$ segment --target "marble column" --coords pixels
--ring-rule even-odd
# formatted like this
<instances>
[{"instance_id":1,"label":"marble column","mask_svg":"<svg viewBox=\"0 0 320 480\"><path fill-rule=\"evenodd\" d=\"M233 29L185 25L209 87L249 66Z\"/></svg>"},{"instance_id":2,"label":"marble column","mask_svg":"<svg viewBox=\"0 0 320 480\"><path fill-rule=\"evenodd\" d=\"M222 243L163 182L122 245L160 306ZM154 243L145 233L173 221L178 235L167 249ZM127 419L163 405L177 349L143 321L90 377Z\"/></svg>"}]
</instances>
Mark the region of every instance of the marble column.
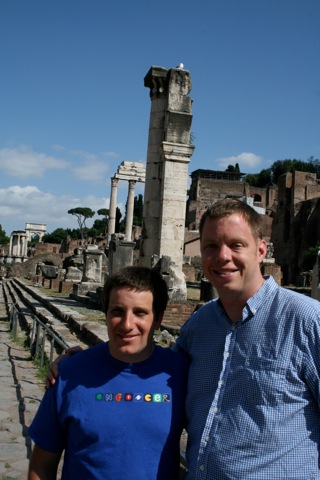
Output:
<instances>
[{"instance_id":1,"label":"marble column","mask_svg":"<svg viewBox=\"0 0 320 480\"><path fill-rule=\"evenodd\" d=\"M126 216L125 235L125 239L129 241L131 241L132 237L133 217L134 207L134 192L136 181L132 180L128 180L128 188L127 207Z\"/></svg>"},{"instance_id":2,"label":"marble column","mask_svg":"<svg viewBox=\"0 0 320 480\"><path fill-rule=\"evenodd\" d=\"M10 237L9 248L9 256L12 256L13 254L13 235L12 233Z\"/></svg>"},{"instance_id":3,"label":"marble column","mask_svg":"<svg viewBox=\"0 0 320 480\"><path fill-rule=\"evenodd\" d=\"M110 200L109 213L108 234L108 242L110 241L111 237L111 235L115 233L116 210L117 198L118 178L112 177L111 180L111 193Z\"/></svg>"}]
</instances>

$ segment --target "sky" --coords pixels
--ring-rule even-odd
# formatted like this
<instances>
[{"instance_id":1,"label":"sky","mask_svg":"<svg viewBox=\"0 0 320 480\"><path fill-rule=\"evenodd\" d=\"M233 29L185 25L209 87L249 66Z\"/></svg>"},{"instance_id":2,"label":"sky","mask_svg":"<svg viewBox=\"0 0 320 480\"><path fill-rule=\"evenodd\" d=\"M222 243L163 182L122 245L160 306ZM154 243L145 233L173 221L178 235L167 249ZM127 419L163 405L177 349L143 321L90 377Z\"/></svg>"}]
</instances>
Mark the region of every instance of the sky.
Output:
<instances>
[{"instance_id":1,"label":"sky","mask_svg":"<svg viewBox=\"0 0 320 480\"><path fill-rule=\"evenodd\" d=\"M159 2L142 0L0 0L0 224L9 236L13 230L24 230L26 223L46 224L48 234L59 228L78 228L76 217L67 213L70 208L89 207L95 211L109 206L112 177L122 161L146 162L150 107L149 89L144 87L144 78L152 65L171 68L182 62L192 78L193 121L191 129L195 150L189 165L189 174L198 169L225 170L229 164L239 164L242 173L257 173L278 160L320 158L320 0L163 0ZM123 214L128 190L127 182L119 181L118 204ZM144 185L137 182L134 195L143 194ZM86 222L89 228L96 218L103 218L96 216Z\"/></svg>"}]
</instances>

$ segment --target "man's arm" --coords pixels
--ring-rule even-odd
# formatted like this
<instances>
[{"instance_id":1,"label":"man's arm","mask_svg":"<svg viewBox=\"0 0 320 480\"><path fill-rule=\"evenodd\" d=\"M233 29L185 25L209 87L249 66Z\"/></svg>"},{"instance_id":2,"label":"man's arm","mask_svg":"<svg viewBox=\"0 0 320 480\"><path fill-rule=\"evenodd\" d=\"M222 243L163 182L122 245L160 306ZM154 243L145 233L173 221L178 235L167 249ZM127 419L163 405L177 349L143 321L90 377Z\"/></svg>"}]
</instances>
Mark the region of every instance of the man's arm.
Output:
<instances>
[{"instance_id":1,"label":"man's arm","mask_svg":"<svg viewBox=\"0 0 320 480\"><path fill-rule=\"evenodd\" d=\"M61 455L61 453L54 453L44 450L38 446L34 445L29 465L28 480L56 480L58 466Z\"/></svg>"}]
</instances>

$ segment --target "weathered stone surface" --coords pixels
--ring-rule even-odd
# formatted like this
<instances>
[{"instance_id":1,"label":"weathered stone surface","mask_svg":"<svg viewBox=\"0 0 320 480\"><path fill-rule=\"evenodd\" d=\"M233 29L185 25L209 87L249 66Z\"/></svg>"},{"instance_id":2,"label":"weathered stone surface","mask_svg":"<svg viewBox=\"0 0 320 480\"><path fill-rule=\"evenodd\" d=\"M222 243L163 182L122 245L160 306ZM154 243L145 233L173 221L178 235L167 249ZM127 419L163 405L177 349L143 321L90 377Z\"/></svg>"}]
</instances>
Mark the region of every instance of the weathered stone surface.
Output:
<instances>
[{"instance_id":1,"label":"weathered stone surface","mask_svg":"<svg viewBox=\"0 0 320 480\"><path fill-rule=\"evenodd\" d=\"M150 88L151 106L146 173L146 182L144 200L143 224L140 245L140 263L151 267L153 255L170 256L182 273L182 265L184 234L185 202L187 192L188 170L188 164L195 148L190 143L190 132L192 117L192 102L188 95L191 89L191 78L188 71L181 69L167 69L155 66L150 69L145 78L144 82L146 87Z\"/></svg>"},{"instance_id":2,"label":"weathered stone surface","mask_svg":"<svg viewBox=\"0 0 320 480\"><path fill-rule=\"evenodd\" d=\"M8 330L8 324L4 321L0 321L0 359L1 363L0 376L0 478L7 479L26 480L31 449L31 440L28 436L27 428L32 421L44 392L42 385L40 386L36 374L36 369L31 362L29 353L23 347L13 343ZM0 317L4 319L5 315L3 300L3 294L1 289L0 296Z\"/></svg>"},{"instance_id":3,"label":"weathered stone surface","mask_svg":"<svg viewBox=\"0 0 320 480\"><path fill-rule=\"evenodd\" d=\"M71 266L67 268L66 279L66 280L76 282L80 282L82 278L82 271L76 267Z\"/></svg>"}]
</instances>

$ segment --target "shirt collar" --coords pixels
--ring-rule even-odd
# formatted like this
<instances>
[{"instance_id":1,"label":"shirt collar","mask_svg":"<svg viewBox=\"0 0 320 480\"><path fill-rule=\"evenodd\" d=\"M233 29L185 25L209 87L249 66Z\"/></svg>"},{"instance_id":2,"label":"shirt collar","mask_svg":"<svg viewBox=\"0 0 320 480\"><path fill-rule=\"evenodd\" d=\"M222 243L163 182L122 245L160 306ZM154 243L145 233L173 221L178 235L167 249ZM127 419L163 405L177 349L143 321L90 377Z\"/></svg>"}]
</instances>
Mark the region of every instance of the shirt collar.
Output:
<instances>
[{"instance_id":1,"label":"shirt collar","mask_svg":"<svg viewBox=\"0 0 320 480\"><path fill-rule=\"evenodd\" d=\"M264 277L265 281L259 289L247 302L246 308L250 311L252 315L255 315L260 307L264 304L267 297L274 294L276 289L278 286L272 276L267 276L269 277Z\"/></svg>"}]
</instances>

